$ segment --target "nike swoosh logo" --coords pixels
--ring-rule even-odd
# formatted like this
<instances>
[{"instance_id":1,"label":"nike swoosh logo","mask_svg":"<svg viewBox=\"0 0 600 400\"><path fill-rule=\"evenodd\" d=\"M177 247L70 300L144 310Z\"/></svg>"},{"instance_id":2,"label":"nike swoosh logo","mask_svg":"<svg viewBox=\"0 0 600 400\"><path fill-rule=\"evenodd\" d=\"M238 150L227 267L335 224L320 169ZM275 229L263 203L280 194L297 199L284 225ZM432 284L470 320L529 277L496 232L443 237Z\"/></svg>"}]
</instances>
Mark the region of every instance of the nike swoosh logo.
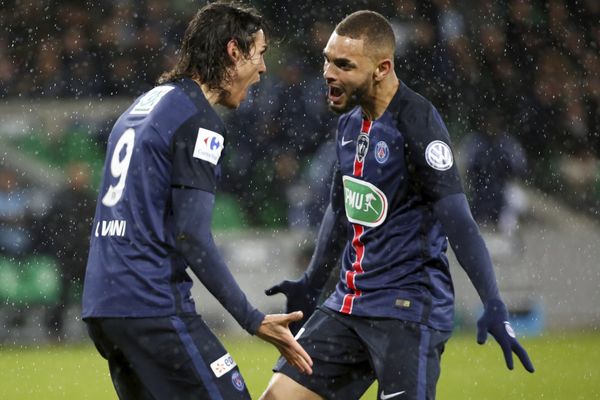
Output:
<instances>
[{"instance_id":1,"label":"nike swoosh logo","mask_svg":"<svg viewBox=\"0 0 600 400\"><path fill-rule=\"evenodd\" d=\"M345 140L343 137L342 140L341 144L342 146L346 146L348 144L352 142L352 140Z\"/></svg>"},{"instance_id":2,"label":"nike swoosh logo","mask_svg":"<svg viewBox=\"0 0 600 400\"><path fill-rule=\"evenodd\" d=\"M405 391L399 391L401 392L397 392L389 394L386 395L384 392L381 392L380 397L381 400L385 400L393 398L405 393Z\"/></svg>"}]
</instances>

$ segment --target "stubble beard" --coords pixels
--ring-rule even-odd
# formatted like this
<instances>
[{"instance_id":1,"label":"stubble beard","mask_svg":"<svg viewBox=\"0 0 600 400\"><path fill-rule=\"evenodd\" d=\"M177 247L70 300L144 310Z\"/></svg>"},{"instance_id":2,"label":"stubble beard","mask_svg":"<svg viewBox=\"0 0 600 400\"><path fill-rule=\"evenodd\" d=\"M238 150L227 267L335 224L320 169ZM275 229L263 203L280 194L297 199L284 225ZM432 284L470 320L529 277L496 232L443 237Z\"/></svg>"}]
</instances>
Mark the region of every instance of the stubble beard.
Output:
<instances>
[{"instance_id":1,"label":"stubble beard","mask_svg":"<svg viewBox=\"0 0 600 400\"><path fill-rule=\"evenodd\" d=\"M347 96L347 101L340 105L336 105L328 101L328 109L336 114L342 114L347 112L360 105L365 96L368 92L368 82L366 82L356 88L350 93Z\"/></svg>"}]
</instances>

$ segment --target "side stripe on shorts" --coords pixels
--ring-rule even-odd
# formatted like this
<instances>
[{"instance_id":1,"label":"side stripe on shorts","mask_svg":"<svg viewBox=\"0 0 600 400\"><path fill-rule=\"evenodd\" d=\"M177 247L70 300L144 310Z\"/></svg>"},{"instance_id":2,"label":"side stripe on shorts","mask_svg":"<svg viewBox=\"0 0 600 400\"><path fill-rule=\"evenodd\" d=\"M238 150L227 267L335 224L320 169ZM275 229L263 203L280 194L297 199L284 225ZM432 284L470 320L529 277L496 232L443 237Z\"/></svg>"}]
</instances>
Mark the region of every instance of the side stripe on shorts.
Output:
<instances>
[{"instance_id":1,"label":"side stripe on shorts","mask_svg":"<svg viewBox=\"0 0 600 400\"><path fill-rule=\"evenodd\" d=\"M186 351L190 356L195 369L207 390L211 400L224 400L218 388L215 383L210 369L203 359L186 326L182 319L176 316L172 316L170 319L172 324L181 340Z\"/></svg>"},{"instance_id":2,"label":"side stripe on shorts","mask_svg":"<svg viewBox=\"0 0 600 400\"><path fill-rule=\"evenodd\" d=\"M425 400L427 393L427 382L428 360L428 355L431 342L431 333L428 328L424 325L420 325L419 357L418 362L417 394L417 399L421 400L421 399Z\"/></svg>"}]
</instances>

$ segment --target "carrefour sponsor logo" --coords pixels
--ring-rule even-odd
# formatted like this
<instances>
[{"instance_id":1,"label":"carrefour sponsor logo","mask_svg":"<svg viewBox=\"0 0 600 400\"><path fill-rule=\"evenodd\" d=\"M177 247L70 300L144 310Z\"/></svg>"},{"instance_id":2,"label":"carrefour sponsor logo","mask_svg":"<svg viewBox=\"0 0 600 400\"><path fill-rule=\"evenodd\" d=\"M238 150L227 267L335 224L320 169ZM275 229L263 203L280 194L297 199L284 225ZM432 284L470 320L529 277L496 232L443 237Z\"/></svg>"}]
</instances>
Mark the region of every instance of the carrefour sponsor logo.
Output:
<instances>
[{"instance_id":1,"label":"carrefour sponsor logo","mask_svg":"<svg viewBox=\"0 0 600 400\"><path fill-rule=\"evenodd\" d=\"M388 208L388 202L384 192L372 184L355 178L350 176L343 176L345 207L347 217L350 222L370 227L375 227L381 225L386 219Z\"/></svg>"},{"instance_id":2,"label":"carrefour sponsor logo","mask_svg":"<svg viewBox=\"0 0 600 400\"><path fill-rule=\"evenodd\" d=\"M196 158L204 160L216 165L218 162L224 147L224 137L219 133L203 128L199 128L198 134L195 145L193 156Z\"/></svg>"},{"instance_id":3,"label":"carrefour sponsor logo","mask_svg":"<svg viewBox=\"0 0 600 400\"><path fill-rule=\"evenodd\" d=\"M237 365L229 353L227 353L221 357L210 364L210 366L216 377L218 378L222 376L231 370Z\"/></svg>"}]
</instances>

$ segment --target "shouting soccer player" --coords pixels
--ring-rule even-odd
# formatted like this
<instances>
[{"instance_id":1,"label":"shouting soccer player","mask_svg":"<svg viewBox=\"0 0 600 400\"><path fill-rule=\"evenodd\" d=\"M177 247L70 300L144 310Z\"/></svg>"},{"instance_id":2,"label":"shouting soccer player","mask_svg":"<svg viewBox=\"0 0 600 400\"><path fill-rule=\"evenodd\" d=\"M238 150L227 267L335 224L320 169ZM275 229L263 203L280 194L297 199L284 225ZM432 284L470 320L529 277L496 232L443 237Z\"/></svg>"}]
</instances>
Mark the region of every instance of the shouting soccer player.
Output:
<instances>
[{"instance_id":1,"label":"shouting soccer player","mask_svg":"<svg viewBox=\"0 0 600 400\"><path fill-rule=\"evenodd\" d=\"M207 288L248 332L274 344L288 361L303 373L310 373L312 361L291 335L288 324L303 317L300 312L284 315L264 315L249 303L222 259L213 240L210 228L216 182L220 172L219 162L227 139L223 123L212 107L217 103L235 109L243 100L250 85L255 84L266 69L263 57L267 47L262 18L254 9L218 1L200 9L187 28L176 65L159 79L159 85L137 99L117 121L109 137L107 157L95 217L83 293L83 317L88 326L89 333L101 355L107 359L113 383L120 399L249 399L249 393L234 361L195 310L190 293L192 282L185 269L189 267Z\"/></svg>"},{"instance_id":2,"label":"shouting soccer player","mask_svg":"<svg viewBox=\"0 0 600 400\"><path fill-rule=\"evenodd\" d=\"M348 16L336 27L324 50L324 77L327 83L329 108L340 115L337 133L337 162L330 203L322 222L315 252L307 270L299 280L283 282L267 290L267 294L285 293L289 309L303 309L305 316L312 315L298 333L297 339L313 359L313 375L301 375L282 358L262 399L358 399L375 379L379 382L378 399L434 399L436 385L440 372L440 358L453 326L453 288L446 253L448 239L484 304L484 314L478 322L478 342L483 343L489 331L502 347L508 368L513 369L512 351L516 353L526 369L533 373L533 366L525 350L520 346L508 321L507 309L500 297L490 256L470 212L453 157L449 135L439 113L432 104L398 79L394 70L395 36L389 23L382 15L369 11L359 11ZM333 294L315 311L317 299L338 257L342 258L340 279Z\"/></svg>"}]
</instances>

